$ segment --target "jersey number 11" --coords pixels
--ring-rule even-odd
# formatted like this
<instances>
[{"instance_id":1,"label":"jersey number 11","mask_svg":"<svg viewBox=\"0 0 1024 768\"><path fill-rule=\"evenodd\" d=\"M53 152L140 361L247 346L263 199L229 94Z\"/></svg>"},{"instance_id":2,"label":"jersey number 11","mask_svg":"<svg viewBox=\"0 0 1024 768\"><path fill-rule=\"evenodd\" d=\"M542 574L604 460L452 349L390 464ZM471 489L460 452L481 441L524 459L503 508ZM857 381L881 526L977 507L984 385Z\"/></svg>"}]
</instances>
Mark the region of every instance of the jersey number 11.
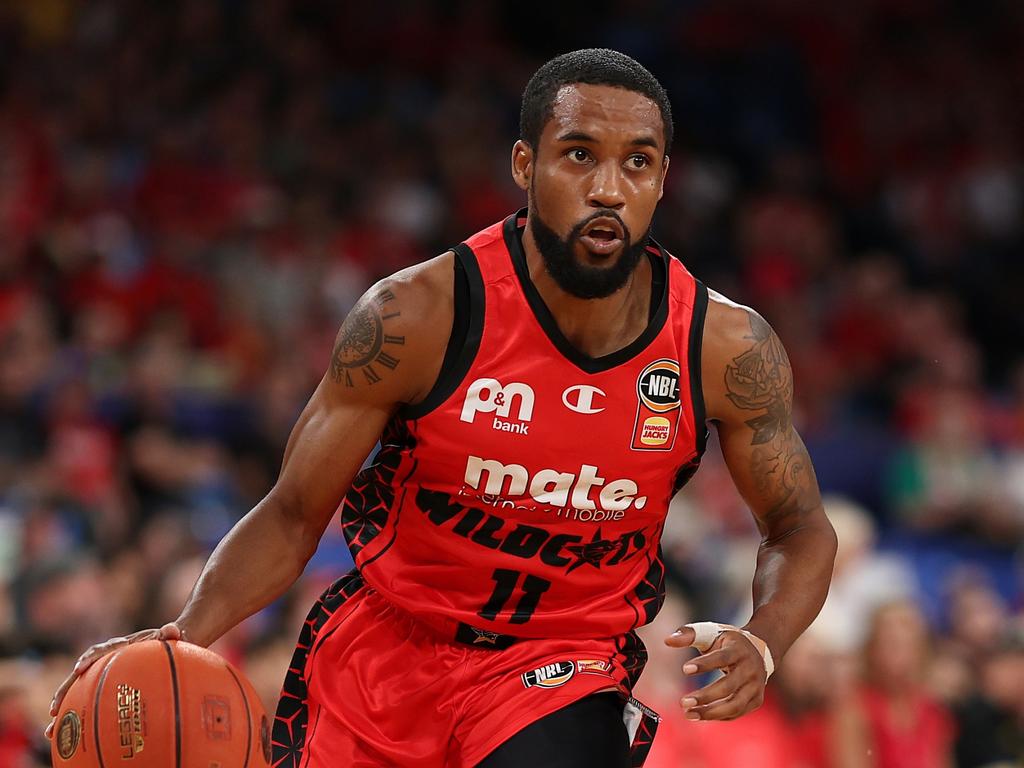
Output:
<instances>
[{"instance_id":1,"label":"jersey number 11","mask_svg":"<svg viewBox=\"0 0 1024 768\"><path fill-rule=\"evenodd\" d=\"M521 590L522 594L509 621L512 624L523 624L529 621L538 605L541 595L551 587L551 582L530 574L525 575L518 571L498 568L494 570L492 577L495 582L495 588L488 601L479 612L480 617L494 621L510 599L519 584L520 577L523 576Z\"/></svg>"}]
</instances>

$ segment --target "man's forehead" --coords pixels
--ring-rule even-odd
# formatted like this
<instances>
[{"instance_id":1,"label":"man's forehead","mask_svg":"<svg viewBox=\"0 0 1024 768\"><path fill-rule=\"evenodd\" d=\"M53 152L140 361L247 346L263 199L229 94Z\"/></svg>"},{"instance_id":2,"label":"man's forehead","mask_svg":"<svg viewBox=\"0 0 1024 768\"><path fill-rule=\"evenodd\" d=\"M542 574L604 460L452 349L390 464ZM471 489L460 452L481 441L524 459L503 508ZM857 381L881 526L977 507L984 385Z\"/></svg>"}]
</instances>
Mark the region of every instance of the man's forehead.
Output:
<instances>
[{"instance_id":1,"label":"man's forehead","mask_svg":"<svg viewBox=\"0 0 1024 768\"><path fill-rule=\"evenodd\" d=\"M664 126L660 108L652 99L640 93L616 86L576 83L562 86L554 98L552 105L552 117L549 127L554 128L556 136L567 129L580 128L585 123L592 127L615 126L632 132L651 131L662 144L664 140Z\"/></svg>"}]
</instances>

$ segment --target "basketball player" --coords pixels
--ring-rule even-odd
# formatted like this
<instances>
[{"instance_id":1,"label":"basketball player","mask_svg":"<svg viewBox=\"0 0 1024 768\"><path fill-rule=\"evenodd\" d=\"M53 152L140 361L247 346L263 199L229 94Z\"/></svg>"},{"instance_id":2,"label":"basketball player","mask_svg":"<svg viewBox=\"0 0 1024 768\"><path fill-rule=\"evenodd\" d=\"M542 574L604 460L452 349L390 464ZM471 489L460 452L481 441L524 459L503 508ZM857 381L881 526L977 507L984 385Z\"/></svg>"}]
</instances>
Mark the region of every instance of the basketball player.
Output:
<instances>
[{"instance_id":1,"label":"basketball player","mask_svg":"<svg viewBox=\"0 0 1024 768\"><path fill-rule=\"evenodd\" d=\"M533 75L522 96L521 137L511 150L512 177L527 194L528 206L432 260L373 285L343 322L328 370L296 424L275 487L218 545L176 622L92 647L57 693L53 712L71 681L99 657L133 641L158 637L207 645L282 594L299 577L336 509L357 567L325 591L304 625L279 705L273 734L274 764L291 768L338 766L577 766L618 768L642 764L658 716L629 697L646 655L633 629L654 619L663 598L664 567L658 543L670 499L695 472L705 447L707 420L715 424L726 462L763 535L753 587L754 615L741 629L703 623L682 628L665 642L707 651L682 667L684 673L728 672L680 702L690 720L728 720L759 707L769 671L816 615L826 595L835 548L807 452L791 421L793 386L790 364L778 337L757 313L707 289L648 234L669 165L673 124L666 92L647 70L623 54L601 49L576 51L551 60ZM369 469L358 471L378 439L382 446Z\"/></svg>"}]
</instances>

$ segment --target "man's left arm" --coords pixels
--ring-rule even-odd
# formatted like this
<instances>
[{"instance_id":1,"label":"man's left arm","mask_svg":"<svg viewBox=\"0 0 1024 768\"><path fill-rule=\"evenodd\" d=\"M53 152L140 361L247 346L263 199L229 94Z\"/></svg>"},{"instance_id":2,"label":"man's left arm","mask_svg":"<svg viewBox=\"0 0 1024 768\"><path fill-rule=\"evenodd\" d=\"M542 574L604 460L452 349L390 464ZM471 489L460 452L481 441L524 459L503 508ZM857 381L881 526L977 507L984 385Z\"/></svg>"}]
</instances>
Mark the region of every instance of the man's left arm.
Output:
<instances>
[{"instance_id":1,"label":"man's left arm","mask_svg":"<svg viewBox=\"0 0 1024 768\"><path fill-rule=\"evenodd\" d=\"M722 452L736 487L753 513L762 537L753 582L753 615L743 628L764 642L776 664L817 615L828 592L836 546L835 534L824 512L815 475L806 448L792 424L793 374L786 352L774 331L757 313L711 292L705 328L702 371L706 412L717 428ZM736 631L720 634L708 651L683 667L689 675L721 668L729 674L689 696L682 702L690 719L732 719L761 706L766 678L763 656L748 638ZM683 648L694 643L694 630L684 627L666 642Z\"/></svg>"}]
</instances>

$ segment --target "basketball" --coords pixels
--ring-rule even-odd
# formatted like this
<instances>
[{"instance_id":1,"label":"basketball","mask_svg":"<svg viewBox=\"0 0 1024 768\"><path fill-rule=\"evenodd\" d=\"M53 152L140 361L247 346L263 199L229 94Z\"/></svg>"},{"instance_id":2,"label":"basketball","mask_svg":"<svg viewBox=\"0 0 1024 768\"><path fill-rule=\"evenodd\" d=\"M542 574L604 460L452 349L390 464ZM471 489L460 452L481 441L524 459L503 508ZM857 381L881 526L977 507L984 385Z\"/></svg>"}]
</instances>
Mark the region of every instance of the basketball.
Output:
<instances>
[{"instance_id":1,"label":"basketball","mask_svg":"<svg viewBox=\"0 0 1024 768\"><path fill-rule=\"evenodd\" d=\"M57 716L51 747L53 767L88 768L127 764L137 768L256 768L270 764L270 723L252 686L242 674L217 653L186 642L149 640L135 643L94 663L70 688Z\"/></svg>"}]
</instances>

